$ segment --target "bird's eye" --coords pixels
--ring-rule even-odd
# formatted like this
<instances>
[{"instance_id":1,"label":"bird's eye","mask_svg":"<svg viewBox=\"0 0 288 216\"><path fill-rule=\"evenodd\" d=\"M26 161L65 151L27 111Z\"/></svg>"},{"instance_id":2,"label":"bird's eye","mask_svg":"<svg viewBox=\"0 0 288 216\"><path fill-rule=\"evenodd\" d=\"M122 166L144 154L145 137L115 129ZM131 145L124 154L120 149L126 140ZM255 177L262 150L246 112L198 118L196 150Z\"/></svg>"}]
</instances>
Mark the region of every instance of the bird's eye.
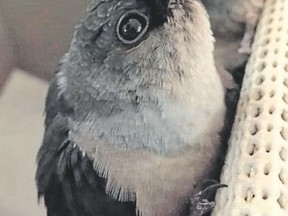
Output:
<instances>
[{"instance_id":1,"label":"bird's eye","mask_svg":"<svg viewBox=\"0 0 288 216\"><path fill-rule=\"evenodd\" d=\"M121 41L126 44L132 44L138 42L148 30L149 22L149 20L147 16L136 10L132 10L127 12L121 16L118 22L117 29L117 35L120 41Z\"/></svg>"}]
</instances>

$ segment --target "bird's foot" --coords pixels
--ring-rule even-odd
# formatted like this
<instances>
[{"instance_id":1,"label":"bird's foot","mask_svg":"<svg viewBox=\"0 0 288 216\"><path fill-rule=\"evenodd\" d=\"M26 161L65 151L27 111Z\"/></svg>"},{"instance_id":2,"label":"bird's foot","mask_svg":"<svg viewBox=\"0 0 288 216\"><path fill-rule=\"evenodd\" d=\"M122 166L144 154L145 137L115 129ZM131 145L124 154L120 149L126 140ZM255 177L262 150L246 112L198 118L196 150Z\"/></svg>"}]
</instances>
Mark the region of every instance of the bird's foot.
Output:
<instances>
[{"instance_id":1,"label":"bird's foot","mask_svg":"<svg viewBox=\"0 0 288 216\"><path fill-rule=\"evenodd\" d=\"M244 35L237 53L250 55L252 52L252 47L251 47L255 34L255 30L259 19L260 13L250 12L246 14L245 20L246 25Z\"/></svg>"},{"instance_id":2,"label":"bird's foot","mask_svg":"<svg viewBox=\"0 0 288 216\"><path fill-rule=\"evenodd\" d=\"M251 55L250 54L252 53L252 49L250 45L244 45L246 46L242 46L238 49L238 53L243 54Z\"/></svg>"},{"instance_id":3,"label":"bird's foot","mask_svg":"<svg viewBox=\"0 0 288 216\"><path fill-rule=\"evenodd\" d=\"M249 31L245 32L244 37L241 42L240 45L240 47L238 49L238 53L243 54L251 55L250 54L252 53L252 49L251 45L254 37L254 31L250 30L252 31Z\"/></svg>"},{"instance_id":4,"label":"bird's foot","mask_svg":"<svg viewBox=\"0 0 288 216\"><path fill-rule=\"evenodd\" d=\"M189 216L202 216L207 213L211 211L214 207L216 202L207 200L220 188L227 187L227 185L218 183L217 181L213 180L206 180L204 181L200 181L200 182L196 184L194 191L191 198L190 199L190 211Z\"/></svg>"}]
</instances>

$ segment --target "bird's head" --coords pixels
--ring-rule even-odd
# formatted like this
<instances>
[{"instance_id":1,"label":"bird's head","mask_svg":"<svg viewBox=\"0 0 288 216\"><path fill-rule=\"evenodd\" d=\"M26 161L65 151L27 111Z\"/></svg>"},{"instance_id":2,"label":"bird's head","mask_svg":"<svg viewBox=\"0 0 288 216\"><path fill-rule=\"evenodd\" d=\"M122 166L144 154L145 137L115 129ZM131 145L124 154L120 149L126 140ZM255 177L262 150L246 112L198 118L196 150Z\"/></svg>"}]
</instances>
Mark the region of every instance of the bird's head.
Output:
<instances>
[{"instance_id":1,"label":"bird's head","mask_svg":"<svg viewBox=\"0 0 288 216\"><path fill-rule=\"evenodd\" d=\"M69 52L64 57L60 71L57 75L59 90L72 105L74 110L73 124L93 132L95 136L117 145L138 147L145 145L157 152L164 152L172 149L175 142L184 146L197 136L198 132L191 135L192 128L204 121L210 121L218 107L222 107L223 94L220 81L215 69L213 57L213 39L207 14L199 0L93 0L87 10L87 14L80 24L76 28ZM215 105L214 100L220 100ZM167 136L168 131L174 131Z\"/></svg>"},{"instance_id":2,"label":"bird's head","mask_svg":"<svg viewBox=\"0 0 288 216\"><path fill-rule=\"evenodd\" d=\"M213 49L213 39L207 15L199 0L93 0L87 10L86 16L76 28L70 49L64 60L65 70L65 80L61 79L62 88L67 88L72 92L86 91L97 96L99 89L106 90L112 94L121 92L123 89L132 92L138 88L158 85L171 88L187 78L195 76L202 71L211 69L207 65L214 65L212 53Z\"/></svg>"}]
</instances>

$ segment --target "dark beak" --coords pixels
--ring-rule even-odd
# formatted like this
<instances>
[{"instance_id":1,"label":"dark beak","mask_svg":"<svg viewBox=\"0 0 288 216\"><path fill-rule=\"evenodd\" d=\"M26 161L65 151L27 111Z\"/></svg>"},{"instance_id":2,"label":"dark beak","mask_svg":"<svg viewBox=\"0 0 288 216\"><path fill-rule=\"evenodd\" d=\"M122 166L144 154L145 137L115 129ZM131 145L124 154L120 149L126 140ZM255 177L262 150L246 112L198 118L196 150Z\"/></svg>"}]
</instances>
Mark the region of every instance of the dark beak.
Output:
<instances>
[{"instance_id":1,"label":"dark beak","mask_svg":"<svg viewBox=\"0 0 288 216\"><path fill-rule=\"evenodd\" d=\"M168 5L168 9L174 9L180 2L180 0L169 0Z\"/></svg>"}]
</instances>

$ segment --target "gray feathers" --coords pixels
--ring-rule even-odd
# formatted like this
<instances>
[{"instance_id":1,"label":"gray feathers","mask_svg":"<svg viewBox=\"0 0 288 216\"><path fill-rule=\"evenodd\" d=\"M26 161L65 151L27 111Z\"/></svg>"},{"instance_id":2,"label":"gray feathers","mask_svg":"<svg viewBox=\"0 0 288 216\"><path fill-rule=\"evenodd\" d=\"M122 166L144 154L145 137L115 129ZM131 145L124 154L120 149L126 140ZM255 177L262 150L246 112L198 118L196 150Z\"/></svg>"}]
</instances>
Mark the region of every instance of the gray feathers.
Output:
<instances>
[{"instance_id":1,"label":"gray feathers","mask_svg":"<svg viewBox=\"0 0 288 216\"><path fill-rule=\"evenodd\" d=\"M197 121L199 108L185 111L197 101L199 107L199 99L195 98L195 93L200 97L204 94L212 94L207 97L221 96L213 88L218 88L222 95L219 104L223 97L223 89L218 81L219 77L214 72L212 59L208 67L199 68L201 58L211 59L212 51L212 38L208 29L197 29L197 23L192 22L195 12L188 11L194 9L179 9L180 13L174 17L182 16L179 20L173 19L149 32L146 39L134 47L123 46L115 37L115 27L118 19L124 9L138 7L138 2L130 1L110 1L100 3L96 9L89 12L87 16L77 30L68 55L64 61L64 66L58 79L67 79L67 89L63 90L68 101L75 105L75 114L70 121L72 131L85 128L87 133L91 133L121 148L145 148L162 154L194 142L195 137L200 136L194 128L199 128ZM94 32L94 40L87 39L81 34L88 29ZM211 89L211 93L208 89L196 93L196 84L201 88L208 84ZM203 105L209 114L211 112L205 103ZM149 13L149 8L144 7L140 9ZM201 70L206 70L197 75L192 73ZM215 76L213 83L209 84L211 77ZM187 41L180 41L181 37L185 37ZM198 76L197 81L193 80L193 76ZM100 9L104 6L110 10ZM203 54L203 48L208 51ZM102 17L97 18L100 12ZM107 16L102 15L105 11ZM84 47L82 43L87 43Z\"/></svg>"},{"instance_id":2,"label":"gray feathers","mask_svg":"<svg viewBox=\"0 0 288 216\"><path fill-rule=\"evenodd\" d=\"M208 176L216 160L220 145L219 134L224 123L225 108L224 101L224 89L214 64L213 53L213 39L206 13L199 1L192 0L176 1L174 8L168 8L169 1L163 0L153 1L131 0L107 0L105 1L93 1L87 11L87 15L77 27L69 51L64 57L53 80L47 100L47 113L46 138L42 149L46 151L52 136L50 126L54 130L58 118L63 121L65 132L61 139L53 141L53 145L59 145L61 150L51 151L57 162L49 162L49 166L59 177L60 185L68 181L66 186L71 194L62 192L69 197L68 203L72 203L78 197L82 187L86 188L85 177L80 167L82 161L89 160L94 169L88 173L95 179L105 179L105 185L101 197L105 200L104 191L115 199L123 202L136 201L136 210L144 216L179 215L195 183L200 179ZM116 26L120 17L128 10L138 10L149 19L149 30L142 38L133 44L122 43L117 36ZM39 163L46 154L39 153ZM39 176L46 174L40 169ZM44 187L49 188L49 183ZM70 183L69 175L72 179Z\"/></svg>"}]
</instances>

